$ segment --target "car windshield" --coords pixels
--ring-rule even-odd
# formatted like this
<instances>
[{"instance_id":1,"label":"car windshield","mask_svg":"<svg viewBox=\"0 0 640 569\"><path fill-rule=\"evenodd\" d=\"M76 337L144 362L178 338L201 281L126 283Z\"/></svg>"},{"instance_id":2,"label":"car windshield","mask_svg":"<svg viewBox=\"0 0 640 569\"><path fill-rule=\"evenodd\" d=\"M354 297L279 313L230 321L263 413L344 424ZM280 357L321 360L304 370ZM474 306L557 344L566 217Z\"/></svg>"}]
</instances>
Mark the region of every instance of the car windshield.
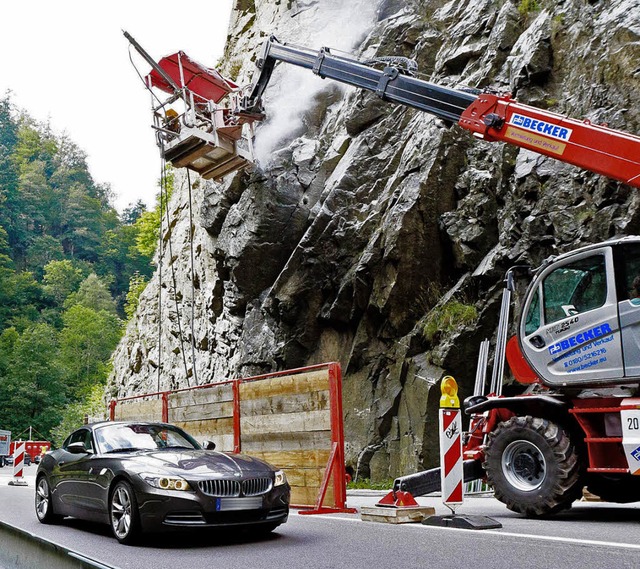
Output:
<instances>
[{"instance_id":1,"label":"car windshield","mask_svg":"<svg viewBox=\"0 0 640 569\"><path fill-rule=\"evenodd\" d=\"M140 450L173 449L179 448L194 449L200 448L197 442L184 432L176 427L162 424L141 424L129 423L122 424L105 425L96 429L94 433L97 444L102 453L122 452Z\"/></svg>"}]
</instances>

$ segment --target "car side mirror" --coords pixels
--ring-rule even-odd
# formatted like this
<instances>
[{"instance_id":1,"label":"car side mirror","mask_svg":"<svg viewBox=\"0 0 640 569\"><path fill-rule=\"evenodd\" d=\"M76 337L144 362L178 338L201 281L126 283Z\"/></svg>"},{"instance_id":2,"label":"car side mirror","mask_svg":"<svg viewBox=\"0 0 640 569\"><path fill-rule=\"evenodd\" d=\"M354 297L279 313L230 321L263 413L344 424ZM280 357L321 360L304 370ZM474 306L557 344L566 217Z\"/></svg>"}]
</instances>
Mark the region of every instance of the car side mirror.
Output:
<instances>
[{"instance_id":1,"label":"car side mirror","mask_svg":"<svg viewBox=\"0 0 640 569\"><path fill-rule=\"evenodd\" d=\"M203 446L205 450L215 450L216 446L216 444L212 441L211 441L208 440L203 442Z\"/></svg>"},{"instance_id":2,"label":"car side mirror","mask_svg":"<svg viewBox=\"0 0 640 569\"><path fill-rule=\"evenodd\" d=\"M76 442L70 444L66 447L66 451L72 454L86 454L89 452L88 451L85 446L84 442Z\"/></svg>"}]
</instances>

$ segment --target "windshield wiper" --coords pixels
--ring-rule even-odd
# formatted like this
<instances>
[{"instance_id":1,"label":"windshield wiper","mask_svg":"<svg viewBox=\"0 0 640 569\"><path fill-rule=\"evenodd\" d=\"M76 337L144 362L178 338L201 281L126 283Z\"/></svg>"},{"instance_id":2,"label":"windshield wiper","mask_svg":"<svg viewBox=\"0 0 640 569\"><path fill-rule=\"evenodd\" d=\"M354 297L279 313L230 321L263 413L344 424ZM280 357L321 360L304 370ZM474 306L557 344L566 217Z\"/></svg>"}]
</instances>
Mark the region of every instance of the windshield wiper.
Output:
<instances>
[{"instance_id":1,"label":"windshield wiper","mask_svg":"<svg viewBox=\"0 0 640 569\"><path fill-rule=\"evenodd\" d=\"M124 448L119 448L110 450L105 453L106 454L124 452L129 452L143 450L135 447L122 447Z\"/></svg>"}]
</instances>

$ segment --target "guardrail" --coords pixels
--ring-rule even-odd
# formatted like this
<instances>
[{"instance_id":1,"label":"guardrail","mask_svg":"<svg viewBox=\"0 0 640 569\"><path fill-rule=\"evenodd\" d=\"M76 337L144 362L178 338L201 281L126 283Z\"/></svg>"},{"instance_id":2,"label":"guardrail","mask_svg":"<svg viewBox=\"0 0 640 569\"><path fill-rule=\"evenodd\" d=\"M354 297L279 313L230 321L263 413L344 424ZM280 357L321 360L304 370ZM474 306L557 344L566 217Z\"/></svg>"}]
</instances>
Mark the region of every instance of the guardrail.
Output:
<instances>
[{"instance_id":1,"label":"guardrail","mask_svg":"<svg viewBox=\"0 0 640 569\"><path fill-rule=\"evenodd\" d=\"M66 547L1 521L0 522L0 566L9 569L40 569L44 568L51 569L117 569L117 567L100 563Z\"/></svg>"}]
</instances>

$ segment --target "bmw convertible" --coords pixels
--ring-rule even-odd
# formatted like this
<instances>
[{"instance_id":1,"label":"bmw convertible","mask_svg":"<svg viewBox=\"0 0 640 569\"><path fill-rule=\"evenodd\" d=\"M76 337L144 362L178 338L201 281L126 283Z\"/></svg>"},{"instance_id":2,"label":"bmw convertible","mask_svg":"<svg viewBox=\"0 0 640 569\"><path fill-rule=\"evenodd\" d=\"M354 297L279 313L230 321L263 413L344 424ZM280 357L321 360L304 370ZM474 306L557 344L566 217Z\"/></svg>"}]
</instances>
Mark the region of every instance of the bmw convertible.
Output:
<instances>
[{"instance_id":1,"label":"bmw convertible","mask_svg":"<svg viewBox=\"0 0 640 569\"><path fill-rule=\"evenodd\" d=\"M43 456L36 475L35 511L40 523L53 523L66 516L109 524L116 539L123 544L133 544L143 534L179 528L247 526L265 534L288 520L290 488L283 472L260 460L246 455L217 452L213 443L205 443L205 449L181 428L163 423L137 422L102 422L85 426L73 432L59 448Z\"/></svg>"}]
</instances>

